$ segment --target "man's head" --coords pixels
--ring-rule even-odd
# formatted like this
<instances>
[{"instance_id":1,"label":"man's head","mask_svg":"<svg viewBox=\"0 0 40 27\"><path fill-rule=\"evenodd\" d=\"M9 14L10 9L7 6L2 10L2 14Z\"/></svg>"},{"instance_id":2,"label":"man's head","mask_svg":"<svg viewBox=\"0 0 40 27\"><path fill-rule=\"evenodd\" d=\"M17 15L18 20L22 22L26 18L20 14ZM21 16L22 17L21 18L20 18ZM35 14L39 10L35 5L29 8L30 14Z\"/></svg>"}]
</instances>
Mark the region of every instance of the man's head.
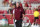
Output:
<instances>
[{"instance_id":1,"label":"man's head","mask_svg":"<svg viewBox=\"0 0 40 27\"><path fill-rule=\"evenodd\" d=\"M15 8L16 7L16 3L12 3L12 8Z\"/></svg>"},{"instance_id":2,"label":"man's head","mask_svg":"<svg viewBox=\"0 0 40 27\"><path fill-rule=\"evenodd\" d=\"M19 7L20 5L20 3L18 1L16 4L16 7Z\"/></svg>"}]
</instances>

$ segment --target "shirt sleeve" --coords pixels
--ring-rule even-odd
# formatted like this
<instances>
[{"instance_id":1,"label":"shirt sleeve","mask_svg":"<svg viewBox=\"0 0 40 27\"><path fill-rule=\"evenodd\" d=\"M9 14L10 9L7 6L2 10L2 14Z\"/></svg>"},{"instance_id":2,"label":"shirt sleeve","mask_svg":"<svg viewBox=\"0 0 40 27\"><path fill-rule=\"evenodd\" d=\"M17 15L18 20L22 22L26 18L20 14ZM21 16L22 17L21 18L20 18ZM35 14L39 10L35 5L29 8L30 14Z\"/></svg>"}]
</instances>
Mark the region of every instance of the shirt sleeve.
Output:
<instances>
[{"instance_id":1,"label":"shirt sleeve","mask_svg":"<svg viewBox=\"0 0 40 27\"><path fill-rule=\"evenodd\" d=\"M12 8L11 14L13 14L13 10Z\"/></svg>"}]
</instances>

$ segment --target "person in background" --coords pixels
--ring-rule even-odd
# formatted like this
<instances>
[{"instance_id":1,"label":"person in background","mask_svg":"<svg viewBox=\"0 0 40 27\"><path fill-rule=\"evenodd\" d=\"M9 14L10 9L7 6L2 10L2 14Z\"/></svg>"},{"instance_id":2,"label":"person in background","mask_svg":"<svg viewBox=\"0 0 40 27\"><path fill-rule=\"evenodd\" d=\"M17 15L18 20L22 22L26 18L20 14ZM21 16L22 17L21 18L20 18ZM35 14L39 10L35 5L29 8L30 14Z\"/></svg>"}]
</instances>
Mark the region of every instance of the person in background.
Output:
<instances>
[{"instance_id":1,"label":"person in background","mask_svg":"<svg viewBox=\"0 0 40 27\"><path fill-rule=\"evenodd\" d=\"M11 8L12 5L12 2L9 3Z\"/></svg>"},{"instance_id":2,"label":"person in background","mask_svg":"<svg viewBox=\"0 0 40 27\"><path fill-rule=\"evenodd\" d=\"M13 7L12 5L10 9L9 7L8 14L11 14L11 12L13 8Z\"/></svg>"},{"instance_id":3,"label":"person in background","mask_svg":"<svg viewBox=\"0 0 40 27\"><path fill-rule=\"evenodd\" d=\"M10 22L12 19L11 19L13 16L14 27L16 27L15 22L15 12L16 4L14 2L12 5L13 8L11 12Z\"/></svg>"},{"instance_id":4,"label":"person in background","mask_svg":"<svg viewBox=\"0 0 40 27\"><path fill-rule=\"evenodd\" d=\"M4 0L3 3L4 6L8 5L9 1L10 0Z\"/></svg>"},{"instance_id":5,"label":"person in background","mask_svg":"<svg viewBox=\"0 0 40 27\"><path fill-rule=\"evenodd\" d=\"M26 1L25 6L25 7L29 7Z\"/></svg>"},{"instance_id":6,"label":"person in background","mask_svg":"<svg viewBox=\"0 0 40 27\"><path fill-rule=\"evenodd\" d=\"M19 2L17 2L16 5L15 11L12 13L15 13L14 16L16 27L22 27L22 20L24 17L24 9L21 7L20 6ZM12 15L10 19L11 19L13 15Z\"/></svg>"},{"instance_id":7,"label":"person in background","mask_svg":"<svg viewBox=\"0 0 40 27\"><path fill-rule=\"evenodd\" d=\"M11 11L14 10L12 9L16 7L12 6L16 3L13 3L12 2L11 7L10 9L9 7L8 14L11 14Z\"/></svg>"},{"instance_id":8,"label":"person in background","mask_svg":"<svg viewBox=\"0 0 40 27\"><path fill-rule=\"evenodd\" d=\"M25 11L29 9L29 4L28 6L27 2L25 2L24 7Z\"/></svg>"},{"instance_id":9,"label":"person in background","mask_svg":"<svg viewBox=\"0 0 40 27\"><path fill-rule=\"evenodd\" d=\"M20 7L22 7L22 3L20 1Z\"/></svg>"},{"instance_id":10,"label":"person in background","mask_svg":"<svg viewBox=\"0 0 40 27\"><path fill-rule=\"evenodd\" d=\"M37 24L35 25L39 24L36 22L38 22L37 19L39 19L39 13L37 8L34 12L34 25Z\"/></svg>"}]
</instances>

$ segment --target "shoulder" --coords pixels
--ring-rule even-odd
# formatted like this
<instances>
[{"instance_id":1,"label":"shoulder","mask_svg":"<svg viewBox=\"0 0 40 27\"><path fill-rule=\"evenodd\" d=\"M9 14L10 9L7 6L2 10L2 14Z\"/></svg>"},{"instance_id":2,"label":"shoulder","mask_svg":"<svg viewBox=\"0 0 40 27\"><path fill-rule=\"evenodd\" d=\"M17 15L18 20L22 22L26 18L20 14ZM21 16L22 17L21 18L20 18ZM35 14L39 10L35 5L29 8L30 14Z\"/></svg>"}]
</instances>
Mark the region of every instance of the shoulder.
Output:
<instances>
[{"instance_id":1,"label":"shoulder","mask_svg":"<svg viewBox=\"0 0 40 27\"><path fill-rule=\"evenodd\" d=\"M20 7L21 10L23 10L23 7Z\"/></svg>"}]
</instances>

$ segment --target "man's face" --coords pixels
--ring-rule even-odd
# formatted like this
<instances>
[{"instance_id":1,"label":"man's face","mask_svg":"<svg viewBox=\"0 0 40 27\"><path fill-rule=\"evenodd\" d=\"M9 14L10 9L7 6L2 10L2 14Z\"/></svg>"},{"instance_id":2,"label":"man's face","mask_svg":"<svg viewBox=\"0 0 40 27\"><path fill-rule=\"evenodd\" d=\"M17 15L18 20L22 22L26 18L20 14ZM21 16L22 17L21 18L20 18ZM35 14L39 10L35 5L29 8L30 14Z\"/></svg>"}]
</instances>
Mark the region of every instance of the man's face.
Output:
<instances>
[{"instance_id":1,"label":"man's face","mask_svg":"<svg viewBox=\"0 0 40 27\"><path fill-rule=\"evenodd\" d=\"M19 3L16 3L16 7L19 7Z\"/></svg>"},{"instance_id":2,"label":"man's face","mask_svg":"<svg viewBox=\"0 0 40 27\"><path fill-rule=\"evenodd\" d=\"M13 5L12 8L15 8L15 5Z\"/></svg>"}]
</instances>

